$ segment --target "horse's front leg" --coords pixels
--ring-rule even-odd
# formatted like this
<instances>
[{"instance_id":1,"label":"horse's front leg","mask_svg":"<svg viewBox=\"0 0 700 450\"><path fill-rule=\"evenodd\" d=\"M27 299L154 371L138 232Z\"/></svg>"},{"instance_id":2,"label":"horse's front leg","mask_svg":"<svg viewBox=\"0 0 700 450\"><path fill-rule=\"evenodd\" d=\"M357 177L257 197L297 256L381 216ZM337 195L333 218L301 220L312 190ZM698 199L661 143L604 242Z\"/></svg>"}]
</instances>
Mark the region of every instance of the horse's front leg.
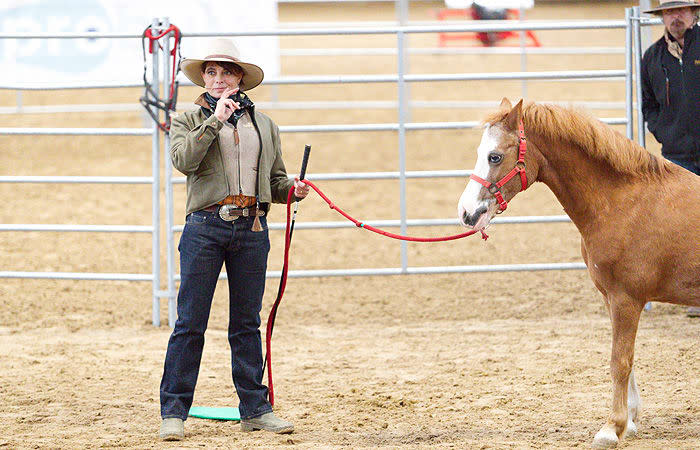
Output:
<instances>
[{"instance_id":1,"label":"horse's front leg","mask_svg":"<svg viewBox=\"0 0 700 450\"><path fill-rule=\"evenodd\" d=\"M634 355L634 347L640 314L643 306L628 296L619 294L615 295L609 295L607 299L612 323L612 350L610 367L613 386L612 410L608 421L595 436L593 443L594 448L608 448L616 446L628 427L628 418L634 423L637 419L638 395L633 377L632 370ZM635 416L629 418L628 409L628 400L637 399L637 406L629 402L630 412ZM628 387L633 384L632 398L628 399ZM636 425L633 430L636 432Z\"/></svg>"}]
</instances>

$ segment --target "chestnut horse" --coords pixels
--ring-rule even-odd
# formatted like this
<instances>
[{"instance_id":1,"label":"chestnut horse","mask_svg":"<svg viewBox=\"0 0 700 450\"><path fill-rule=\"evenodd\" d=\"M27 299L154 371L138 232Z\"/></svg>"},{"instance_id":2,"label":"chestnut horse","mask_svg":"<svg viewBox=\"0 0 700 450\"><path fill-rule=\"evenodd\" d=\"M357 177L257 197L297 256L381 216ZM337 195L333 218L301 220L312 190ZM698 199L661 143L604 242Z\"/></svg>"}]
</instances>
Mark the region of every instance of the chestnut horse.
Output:
<instances>
[{"instance_id":1,"label":"chestnut horse","mask_svg":"<svg viewBox=\"0 0 700 450\"><path fill-rule=\"evenodd\" d=\"M603 294L612 324L612 351L610 363L613 386L612 410L607 422L594 437L593 446L601 448L613 447L625 436L635 435L639 424L640 400L633 369L634 346L640 314L646 302L651 301L700 306L700 177L647 151L605 124L583 113L552 105L519 103L514 107L504 98L499 112L484 119L485 128L477 153L476 167L458 203L458 215L462 223L475 229L484 229L496 213L502 211L514 195L538 180L545 183L553 192L581 234L581 251L590 276L598 290Z\"/></svg>"}]
</instances>

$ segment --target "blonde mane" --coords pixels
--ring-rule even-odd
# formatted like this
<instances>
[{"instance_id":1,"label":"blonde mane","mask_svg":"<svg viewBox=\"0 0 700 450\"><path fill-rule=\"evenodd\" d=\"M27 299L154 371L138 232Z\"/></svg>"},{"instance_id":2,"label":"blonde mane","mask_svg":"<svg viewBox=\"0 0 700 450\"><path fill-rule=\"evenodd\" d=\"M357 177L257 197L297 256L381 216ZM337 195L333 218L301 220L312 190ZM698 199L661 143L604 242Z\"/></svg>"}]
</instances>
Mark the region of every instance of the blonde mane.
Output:
<instances>
[{"instance_id":1,"label":"blonde mane","mask_svg":"<svg viewBox=\"0 0 700 450\"><path fill-rule=\"evenodd\" d=\"M623 174L638 175L657 175L666 172L666 161L650 153L606 124L584 112L549 104L529 103L523 107L523 119L526 133L530 132L538 135L550 141L566 143L578 147L594 158L605 161L615 170ZM483 122L492 124L504 119L509 111L500 111L487 117Z\"/></svg>"}]
</instances>

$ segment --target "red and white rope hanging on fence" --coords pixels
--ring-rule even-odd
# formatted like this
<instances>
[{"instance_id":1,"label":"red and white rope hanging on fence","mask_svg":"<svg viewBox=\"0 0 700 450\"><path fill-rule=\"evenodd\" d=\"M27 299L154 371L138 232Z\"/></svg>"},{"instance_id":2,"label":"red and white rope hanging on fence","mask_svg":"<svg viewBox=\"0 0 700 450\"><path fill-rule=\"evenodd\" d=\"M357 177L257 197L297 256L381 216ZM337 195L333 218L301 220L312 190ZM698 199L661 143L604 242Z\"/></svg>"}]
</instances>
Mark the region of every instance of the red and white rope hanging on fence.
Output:
<instances>
[{"instance_id":1,"label":"red and white rope hanging on fence","mask_svg":"<svg viewBox=\"0 0 700 450\"><path fill-rule=\"evenodd\" d=\"M170 114L175 111L177 100L178 83L176 77L179 70L179 55L181 39L181 31L176 25L171 25L156 35L153 34L153 26L146 27L142 35L142 45L144 64L144 69L143 78L145 89L144 95L139 100L153 120L157 123L158 127L166 133L169 133L170 123ZM158 43L158 48L163 49L158 41L165 36L168 40L172 31L174 39L173 46L168 57L172 57L172 65L170 85L170 89L167 97L163 99L158 96L158 90L153 88L152 84L147 80L147 67L145 42L148 38L148 52L153 55L154 49L154 44ZM151 106L163 111L165 115L163 123L159 121L157 113L152 110Z\"/></svg>"}]
</instances>

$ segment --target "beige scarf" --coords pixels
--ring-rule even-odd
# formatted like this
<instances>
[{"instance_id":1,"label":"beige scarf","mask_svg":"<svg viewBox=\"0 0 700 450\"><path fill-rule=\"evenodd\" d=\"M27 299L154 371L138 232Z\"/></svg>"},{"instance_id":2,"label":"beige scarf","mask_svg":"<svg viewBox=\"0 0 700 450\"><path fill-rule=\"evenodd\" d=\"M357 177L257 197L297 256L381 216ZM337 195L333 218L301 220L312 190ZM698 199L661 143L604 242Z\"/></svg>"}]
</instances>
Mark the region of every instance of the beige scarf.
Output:
<instances>
[{"instance_id":1,"label":"beige scarf","mask_svg":"<svg viewBox=\"0 0 700 450\"><path fill-rule=\"evenodd\" d=\"M671 36L667 28L664 31L664 37L667 44L668 51L675 57L682 62L682 48L680 44L673 38ZM692 25L691 28L697 25L698 21L697 16Z\"/></svg>"},{"instance_id":2,"label":"beige scarf","mask_svg":"<svg viewBox=\"0 0 700 450\"><path fill-rule=\"evenodd\" d=\"M667 28L664 32L664 36L667 46L669 53L678 59L682 61L682 48L678 42L672 38Z\"/></svg>"}]
</instances>

